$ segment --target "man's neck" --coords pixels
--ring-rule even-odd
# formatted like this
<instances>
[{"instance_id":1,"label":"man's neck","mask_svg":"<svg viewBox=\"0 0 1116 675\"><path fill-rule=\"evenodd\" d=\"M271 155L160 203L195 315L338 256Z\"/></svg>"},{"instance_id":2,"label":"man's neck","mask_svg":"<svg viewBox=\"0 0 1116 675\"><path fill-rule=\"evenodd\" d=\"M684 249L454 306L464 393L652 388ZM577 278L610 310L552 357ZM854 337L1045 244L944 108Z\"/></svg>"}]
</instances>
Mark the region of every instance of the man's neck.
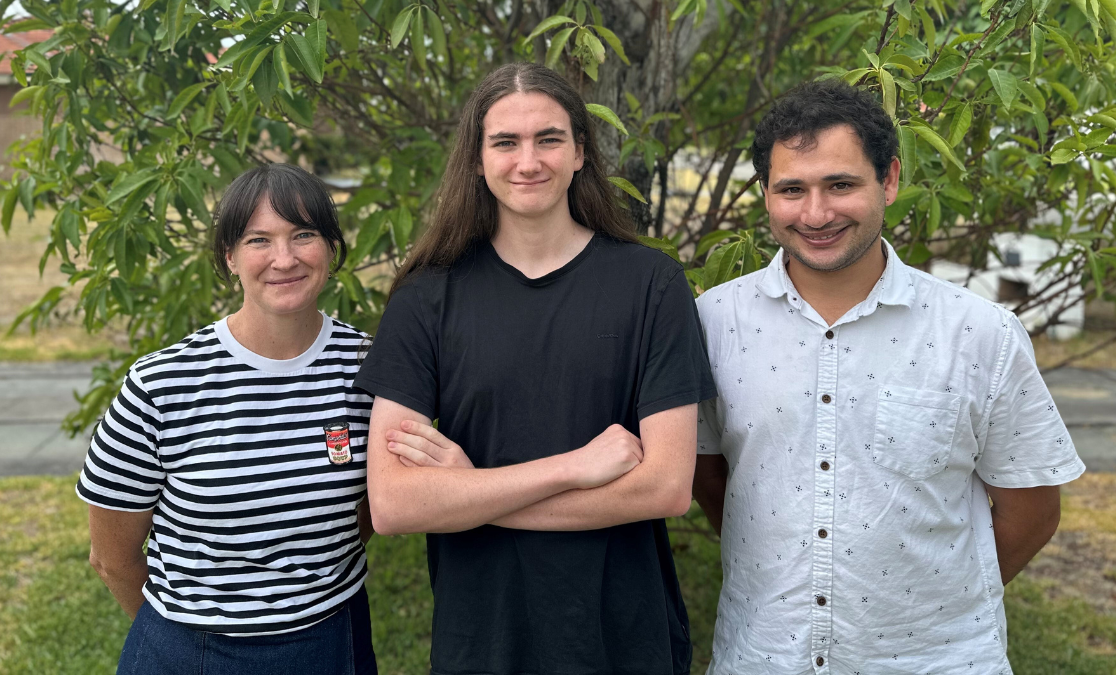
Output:
<instances>
[{"instance_id":1,"label":"man's neck","mask_svg":"<svg viewBox=\"0 0 1116 675\"><path fill-rule=\"evenodd\" d=\"M822 318L828 325L832 325L847 312L865 299L883 274L886 266L886 261L882 241L877 240L863 257L847 267L834 271L821 271L808 268L792 256L787 255L787 273L800 295Z\"/></svg>"},{"instance_id":2,"label":"man's neck","mask_svg":"<svg viewBox=\"0 0 1116 675\"><path fill-rule=\"evenodd\" d=\"M491 242L499 257L531 279L539 278L564 266L580 253L592 238L592 231L574 221L566 208L560 212L543 218L529 219L501 211L497 231Z\"/></svg>"},{"instance_id":3,"label":"man's neck","mask_svg":"<svg viewBox=\"0 0 1116 675\"><path fill-rule=\"evenodd\" d=\"M288 360L299 356L312 346L318 337L324 320L320 312L313 308L298 313L282 315L273 315L262 312L254 305L246 303L242 308L228 318L227 325L232 335L244 348L263 357L275 360Z\"/></svg>"}]
</instances>

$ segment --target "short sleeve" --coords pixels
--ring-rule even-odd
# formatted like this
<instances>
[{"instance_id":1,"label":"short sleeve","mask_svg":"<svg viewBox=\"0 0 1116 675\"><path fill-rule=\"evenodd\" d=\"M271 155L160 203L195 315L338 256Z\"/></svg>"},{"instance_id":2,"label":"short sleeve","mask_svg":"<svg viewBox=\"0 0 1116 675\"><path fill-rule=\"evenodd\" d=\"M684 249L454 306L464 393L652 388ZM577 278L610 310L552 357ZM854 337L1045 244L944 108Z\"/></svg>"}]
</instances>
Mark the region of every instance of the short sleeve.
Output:
<instances>
[{"instance_id":1,"label":"short sleeve","mask_svg":"<svg viewBox=\"0 0 1116 675\"><path fill-rule=\"evenodd\" d=\"M1028 334L1014 314L1006 318L1009 325L1002 350L1002 380L993 397L987 419L986 439L975 471L989 485L1006 488L1022 488L1062 484L1077 478L1086 469L1076 452L1072 439L1038 370Z\"/></svg>"},{"instance_id":2,"label":"short sleeve","mask_svg":"<svg viewBox=\"0 0 1116 675\"><path fill-rule=\"evenodd\" d=\"M645 360L642 365L637 404L637 415L640 420L650 415L673 408L699 402L717 395L709 364L695 304L683 272L679 267L663 288L657 304L650 312L651 331L645 338Z\"/></svg>"},{"instance_id":3,"label":"short sleeve","mask_svg":"<svg viewBox=\"0 0 1116 675\"><path fill-rule=\"evenodd\" d=\"M128 373L123 386L95 430L76 488L79 497L90 504L112 510L138 512L154 508L161 494L166 478L159 454L159 442L161 426L161 414L146 391L141 378L134 367Z\"/></svg>"},{"instance_id":4,"label":"short sleeve","mask_svg":"<svg viewBox=\"0 0 1116 675\"><path fill-rule=\"evenodd\" d=\"M697 439L697 453L712 455L723 454L721 448L721 426L718 420L718 414L719 398L713 398L702 401L699 405Z\"/></svg>"},{"instance_id":5,"label":"short sleeve","mask_svg":"<svg viewBox=\"0 0 1116 675\"><path fill-rule=\"evenodd\" d=\"M407 407L431 419L438 418L438 378L436 340L427 318L430 312L423 292L425 279L420 277L401 287L394 292L386 308L371 348L354 381L354 386L376 397L382 397Z\"/></svg>"}]
</instances>

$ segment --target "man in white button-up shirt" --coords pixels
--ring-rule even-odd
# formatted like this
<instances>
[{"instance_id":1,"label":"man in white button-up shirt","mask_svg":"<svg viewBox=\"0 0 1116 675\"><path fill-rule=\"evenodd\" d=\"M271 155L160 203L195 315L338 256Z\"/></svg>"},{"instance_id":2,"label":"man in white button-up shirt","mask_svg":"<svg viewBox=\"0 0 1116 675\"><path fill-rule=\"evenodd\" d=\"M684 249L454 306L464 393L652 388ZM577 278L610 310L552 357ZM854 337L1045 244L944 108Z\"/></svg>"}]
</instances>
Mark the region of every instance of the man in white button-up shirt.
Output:
<instances>
[{"instance_id":1,"label":"man in white button-up shirt","mask_svg":"<svg viewBox=\"0 0 1116 675\"><path fill-rule=\"evenodd\" d=\"M893 123L871 95L834 81L806 84L779 101L758 128L753 150L774 237L783 246L767 268L707 291L697 300L720 397L702 405L694 494L721 535L724 576L709 674L750 673L1009 673L1002 588L1053 535L1059 519L1059 486L1085 470L1037 369L1028 335L1011 312L906 265L881 235L885 206L895 200L900 171Z\"/></svg>"}]
</instances>

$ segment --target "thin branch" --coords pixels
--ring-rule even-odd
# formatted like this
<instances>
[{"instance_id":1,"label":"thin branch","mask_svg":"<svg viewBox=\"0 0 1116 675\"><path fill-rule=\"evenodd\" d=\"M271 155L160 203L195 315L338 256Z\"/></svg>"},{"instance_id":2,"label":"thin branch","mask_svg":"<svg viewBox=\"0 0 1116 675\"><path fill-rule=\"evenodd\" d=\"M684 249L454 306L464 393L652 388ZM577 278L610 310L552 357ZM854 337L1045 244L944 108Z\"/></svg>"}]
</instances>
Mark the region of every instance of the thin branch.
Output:
<instances>
[{"instance_id":1,"label":"thin branch","mask_svg":"<svg viewBox=\"0 0 1116 675\"><path fill-rule=\"evenodd\" d=\"M1099 343L1086 351L1070 356L1054 365L1039 371L1044 375L1052 371L1057 370L1106 348L1111 345L1116 344L1116 334Z\"/></svg>"},{"instance_id":2,"label":"thin branch","mask_svg":"<svg viewBox=\"0 0 1116 675\"><path fill-rule=\"evenodd\" d=\"M875 52L876 56L880 54L886 42L886 35L891 22L895 14L895 6L893 4L889 7L883 23Z\"/></svg>"}]
</instances>

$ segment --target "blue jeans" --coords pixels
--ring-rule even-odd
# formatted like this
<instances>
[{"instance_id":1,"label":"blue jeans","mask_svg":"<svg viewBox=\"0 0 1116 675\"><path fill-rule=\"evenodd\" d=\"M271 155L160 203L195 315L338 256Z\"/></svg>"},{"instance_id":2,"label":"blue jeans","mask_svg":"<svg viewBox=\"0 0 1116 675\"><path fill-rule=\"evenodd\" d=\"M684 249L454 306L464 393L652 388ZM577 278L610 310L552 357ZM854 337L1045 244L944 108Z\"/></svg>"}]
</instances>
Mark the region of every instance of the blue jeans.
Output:
<instances>
[{"instance_id":1,"label":"blue jeans","mask_svg":"<svg viewBox=\"0 0 1116 675\"><path fill-rule=\"evenodd\" d=\"M364 586L330 617L302 630L274 635L240 637L200 631L163 617L145 601L141 607L127 637L118 664L117 675L314 675L377 675L377 668L371 640L370 614Z\"/></svg>"}]
</instances>

